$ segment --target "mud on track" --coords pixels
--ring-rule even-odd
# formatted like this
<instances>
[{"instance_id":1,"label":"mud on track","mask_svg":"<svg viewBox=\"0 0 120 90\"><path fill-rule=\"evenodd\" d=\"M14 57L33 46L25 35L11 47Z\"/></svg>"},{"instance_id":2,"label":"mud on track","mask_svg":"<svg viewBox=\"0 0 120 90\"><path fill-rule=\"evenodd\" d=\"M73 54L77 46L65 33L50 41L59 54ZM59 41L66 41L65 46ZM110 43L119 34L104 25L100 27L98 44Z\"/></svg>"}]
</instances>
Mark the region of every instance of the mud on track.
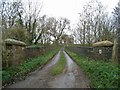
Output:
<instances>
[{"instance_id":1,"label":"mud on track","mask_svg":"<svg viewBox=\"0 0 120 90\"><path fill-rule=\"evenodd\" d=\"M59 60L60 58L60 50L57 55L46 65L41 69L38 68L38 69L31 73L29 75L25 80L21 81L18 82L7 87L8 88L89 88L89 81L88 79L84 74L80 68L81 67L78 67L76 63L71 59L65 51L63 51L67 61L66 69L65 67L64 73L61 74L57 76L52 77L50 70L51 72L51 70Z\"/></svg>"}]
</instances>

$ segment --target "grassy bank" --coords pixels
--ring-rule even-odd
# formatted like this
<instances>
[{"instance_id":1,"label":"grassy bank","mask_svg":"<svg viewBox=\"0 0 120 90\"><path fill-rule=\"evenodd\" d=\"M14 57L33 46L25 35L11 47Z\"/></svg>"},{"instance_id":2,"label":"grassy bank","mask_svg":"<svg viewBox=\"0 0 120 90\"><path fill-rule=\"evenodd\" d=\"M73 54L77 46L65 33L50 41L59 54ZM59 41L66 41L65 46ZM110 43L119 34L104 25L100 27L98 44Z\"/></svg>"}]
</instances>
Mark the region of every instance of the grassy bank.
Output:
<instances>
[{"instance_id":1,"label":"grassy bank","mask_svg":"<svg viewBox=\"0 0 120 90\"><path fill-rule=\"evenodd\" d=\"M57 64L53 67L51 71L52 75L54 75L54 76L59 74L62 73L65 68L66 63L66 59L63 52L59 53L61 54L60 59Z\"/></svg>"},{"instance_id":2,"label":"grassy bank","mask_svg":"<svg viewBox=\"0 0 120 90\"><path fill-rule=\"evenodd\" d=\"M7 68L6 69L2 71L2 82L5 87L5 84L11 83L15 82L15 81L20 79L21 78L25 77L28 73L38 68L39 67L44 65L45 64L58 52L59 48L57 48L51 51L49 51L45 54L36 58L32 58L27 60L23 63L21 65Z\"/></svg>"},{"instance_id":3,"label":"grassy bank","mask_svg":"<svg viewBox=\"0 0 120 90\"><path fill-rule=\"evenodd\" d=\"M92 88L118 88L118 86L120 78L119 79L120 72L119 72L120 70L117 65L110 62L109 63L107 62L97 61L91 60L89 61L86 57L82 57L79 55L74 53L67 50L66 50L67 52L79 66L83 69L87 76L88 75L90 79L91 80L90 85Z\"/></svg>"}]
</instances>

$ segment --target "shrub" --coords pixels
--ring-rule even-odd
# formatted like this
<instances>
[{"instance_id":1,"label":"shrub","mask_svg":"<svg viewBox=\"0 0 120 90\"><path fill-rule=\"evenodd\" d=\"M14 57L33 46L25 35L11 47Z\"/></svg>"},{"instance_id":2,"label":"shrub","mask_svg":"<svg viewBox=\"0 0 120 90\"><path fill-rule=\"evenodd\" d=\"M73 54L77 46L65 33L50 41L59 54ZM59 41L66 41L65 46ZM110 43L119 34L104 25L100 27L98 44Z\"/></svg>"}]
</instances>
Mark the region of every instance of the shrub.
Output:
<instances>
[{"instance_id":1,"label":"shrub","mask_svg":"<svg viewBox=\"0 0 120 90\"><path fill-rule=\"evenodd\" d=\"M3 40L8 38L15 39L21 41L22 41L29 44L31 39L31 36L24 27L16 27L18 26L11 28L5 31L3 36Z\"/></svg>"}]
</instances>

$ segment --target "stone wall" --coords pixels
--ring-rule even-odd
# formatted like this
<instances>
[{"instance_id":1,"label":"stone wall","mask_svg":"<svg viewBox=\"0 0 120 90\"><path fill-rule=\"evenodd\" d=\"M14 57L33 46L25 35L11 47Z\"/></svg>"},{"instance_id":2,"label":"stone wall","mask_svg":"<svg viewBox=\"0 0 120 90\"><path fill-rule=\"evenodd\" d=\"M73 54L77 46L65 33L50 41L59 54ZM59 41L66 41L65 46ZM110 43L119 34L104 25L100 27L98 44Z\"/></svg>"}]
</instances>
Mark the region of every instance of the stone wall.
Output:
<instances>
[{"instance_id":1,"label":"stone wall","mask_svg":"<svg viewBox=\"0 0 120 90\"><path fill-rule=\"evenodd\" d=\"M10 46L6 46L6 54L4 54L4 58L2 58L6 60L3 60L3 64L2 62L3 68L6 67L14 66L18 65L22 63L29 58L32 58L37 57L41 55L43 55L48 51L52 49L49 47L50 48L46 47L38 47L34 48L30 47L24 47L12 45L8 45Z\"/></svg>"},{"instance_id":2,"label":"stone wall","mask_svg":"<svg viewBox=\"0 0 120 90\"><path fill-rule=\"evenodd\" d=\"M67 47L68 50L73 51L73 52L81 55L82 56L86 56L93 59L98 60L111 60L112 58L112 47L94 47L90 46L92 47L85 46L81 46L79 47Z\"/></svg>"},{"instance_id":3,"label":"stone wall","mask_svg":"<svg viewBox=\"0 0 120 90\"><path fill-rule=\"evenodd\" d=\"M47 47L35 46L26 46L26 44L24 42L12 39L6 39L3 47L2 54L2 66L3 68L7 67L14 66L18 65L22 63L29 58L32 58L37 57L41 55L44 55L47 51L51 50L51 47Z\"/></svg>"},{"instance_id":4,"label":"stone wall","mask_svg":"<svg viewBox=\"0 0 120 90\"><path fill-rule=\"evenodd\" d=\"M26 47L24 50L26 57L31 58L32 58L45 54L46 49L44 48L46 47L38 47L34 48L30 47Z\"/></svg>"},{"instance_id":5,"label":"stone wall","mask_svg":"<svg viewBox=\"0 0 120 90\"><path fill-rule=\"evenodd\" d=\"M7 49L8 54L7 52L7 57L9 66L12 66L17 65L21 63L25 60L26 56L24 51L25 47L17 46L11 45L13 46L7 46L6 51Z\"/></svg>"},{"instance_id":6,"label":"stone wall","mask_svg":"<svg viewBox=\"0 0 120 90\"><path fill-rule=\"evenodd\" d=\"M94 47L93 50L93 54L95 59L99 59L107 61L112 59L112 47Z\"/></svg>"}]
</instances>

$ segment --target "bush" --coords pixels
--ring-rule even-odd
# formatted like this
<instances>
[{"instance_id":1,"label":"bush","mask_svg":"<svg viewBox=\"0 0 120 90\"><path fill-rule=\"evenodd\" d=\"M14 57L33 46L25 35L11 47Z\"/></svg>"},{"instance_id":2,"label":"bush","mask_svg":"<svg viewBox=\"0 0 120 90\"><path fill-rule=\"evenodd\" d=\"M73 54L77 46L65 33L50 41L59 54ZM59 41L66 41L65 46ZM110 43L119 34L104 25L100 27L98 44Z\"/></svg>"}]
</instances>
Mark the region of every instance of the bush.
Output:
<instances>
[{"instance_id":1,"label":"bush","mask_svg":"<svg viewBox=\"0 0 120 90\"><path fill-rule=\"evenodd\" d=\"M22 27L16 27L18 26L11 28L5 31L4 30L3 40L8 38L15 39L21 41L22 41L29 44L31 39L31 35L28 33L26 29Z\"/></svg>"}]
</instances>

